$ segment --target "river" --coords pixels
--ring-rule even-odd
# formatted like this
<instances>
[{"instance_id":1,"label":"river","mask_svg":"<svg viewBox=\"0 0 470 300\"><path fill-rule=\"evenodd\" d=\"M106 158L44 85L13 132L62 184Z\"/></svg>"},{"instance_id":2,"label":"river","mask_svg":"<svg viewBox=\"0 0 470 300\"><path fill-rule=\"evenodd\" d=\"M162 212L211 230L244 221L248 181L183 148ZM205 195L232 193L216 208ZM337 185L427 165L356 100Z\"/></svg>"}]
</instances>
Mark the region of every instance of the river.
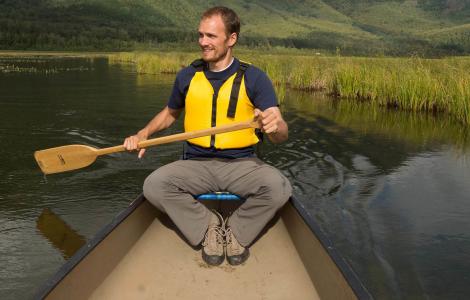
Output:
<instances>
[{"instance_id":1,"label":"river","mask_svg":"<svg viewBox=\"0 0 470 300\"><path fill-rule=\"evenodd\" d=\"M320 94L312 94L278 88L283 113L290 127L290 139L280 147L266 142L260 147L262 158L280 169L292 182L296 197L306 205L343 256L374 296L381 299L462 299L470 295L470 155L468 128L444 116L396 111L345 101L337 101ZM140 193L143 180L155 168L179 158L182 153L182 143L164 145L150 149L141 161L132 153L122 153L101 157L90 167L72 172L43 176L32 157L35 150L70 144L86 144L101 148L122 143L123 138L139 129L164 106L169 95L174 75L137 75L131 66L111 65L104 58L49 57L0 57L0 299L29 299L38 287L58 269L84 241L88 240ZM59 248L48 231L55 221L65 225L71 242L65 247ZM176 125L161 134L181 132L182 124L179 120Z\"/></svg>"}]
</instances>

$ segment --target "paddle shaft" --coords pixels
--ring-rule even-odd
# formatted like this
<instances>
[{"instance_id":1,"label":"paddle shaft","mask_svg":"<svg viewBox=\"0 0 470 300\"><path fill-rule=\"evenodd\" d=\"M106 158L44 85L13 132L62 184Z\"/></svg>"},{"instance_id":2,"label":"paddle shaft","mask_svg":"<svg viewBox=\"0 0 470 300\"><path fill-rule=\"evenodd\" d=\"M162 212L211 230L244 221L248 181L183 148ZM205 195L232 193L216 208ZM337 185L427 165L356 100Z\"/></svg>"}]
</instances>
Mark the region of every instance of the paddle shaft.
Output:
<instances>
[{"instance_id":1,"label":"paddle shaft","mask_svg":"<svg viewBox=\"0 0 470 300\"><path fill-rule=\"evenodd\" d=\"M251 128L259 128L259 124L257 120L252 121L247 121L235 123L214 127L207 129L199 130L171 135L142 141L138 143L138 148L146 148L152 146L186 140L211 135L223 133L233 131ZM113 153L126 151L126 148L122 145L117 146L109 147L108 148L96 149L96 154L99 156Z\"/></svg>"}]
</instances>

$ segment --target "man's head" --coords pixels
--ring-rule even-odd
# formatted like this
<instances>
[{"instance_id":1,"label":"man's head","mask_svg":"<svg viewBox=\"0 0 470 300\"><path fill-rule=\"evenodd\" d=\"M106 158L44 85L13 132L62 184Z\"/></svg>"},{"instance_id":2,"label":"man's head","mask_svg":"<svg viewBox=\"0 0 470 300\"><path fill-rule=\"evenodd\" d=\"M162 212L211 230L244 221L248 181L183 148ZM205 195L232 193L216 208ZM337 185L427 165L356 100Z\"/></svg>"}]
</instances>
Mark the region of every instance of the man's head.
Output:
<instances>
[{"instance_id":1,"label":"man's head","mask_svg":"<svg viewBox=\"0 0 470 300\"><path fill-rule=\"evenodd\" d=\"M213 7L204 12L201 19L198 31L199 31L199 44L202 50L203 59L208 62L216 62L225 58L228 54L231 55L231 48L237 43L240 30L240 20L236 13L232 10L226 7Z\"/></svg>"}]
</instances>

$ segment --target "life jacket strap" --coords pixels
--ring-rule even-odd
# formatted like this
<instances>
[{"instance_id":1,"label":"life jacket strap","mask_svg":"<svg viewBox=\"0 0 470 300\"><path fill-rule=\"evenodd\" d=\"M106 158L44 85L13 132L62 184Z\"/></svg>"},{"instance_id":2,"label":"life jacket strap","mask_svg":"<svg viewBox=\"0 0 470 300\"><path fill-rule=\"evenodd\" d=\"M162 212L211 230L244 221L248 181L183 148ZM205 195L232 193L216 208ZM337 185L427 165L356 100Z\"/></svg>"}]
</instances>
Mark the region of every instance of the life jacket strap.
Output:
<instances>
[{"instance_id":1,"label":"life jacket strap","mask_svg":"<svg viewBox=\"0 0 470 300\"><path fill-rule=\"evenodd\" d=\"M233 82L232 87L229 104L227 112L227 117L230 118L234 118L235 116L237 104L238 101L241 82L246 70L249 66L249 64L240 61L240 66L238 70L235 78Z\"/></svg>"},{"instance_id":2,"label":"life jacket strap","mask_svg":"<svg viewBox=\"0 0 470 300\"><path fill-rule=\"evenodd\" d=\"M193 61L190 65L195 68L197 72L203 71L205 66L206 66L206 62L202 59L197 59Z\"/></svg>"}]
</instances>

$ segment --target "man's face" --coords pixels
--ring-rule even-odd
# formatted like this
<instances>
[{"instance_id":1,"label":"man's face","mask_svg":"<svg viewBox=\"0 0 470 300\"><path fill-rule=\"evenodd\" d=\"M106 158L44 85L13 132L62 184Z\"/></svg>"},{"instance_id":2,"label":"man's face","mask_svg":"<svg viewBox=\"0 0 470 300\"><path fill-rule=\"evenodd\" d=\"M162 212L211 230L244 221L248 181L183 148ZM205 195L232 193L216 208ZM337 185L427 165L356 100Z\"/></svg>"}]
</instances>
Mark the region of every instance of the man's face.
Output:
<instances>
[{"instance_id":1,"label":"man's face","mask_svg":"<svg viewBox=\"0 0 470 300\"><path fill-rule=\"evenodd\" d=\"M215 15L208 18L205 18L201 20L198 31L199 33L199 44L202 51L202 58L207 62L216 62L221 60L225 57L227 53L229 48L235 44L236 40L236 34L234 33L228 36L225 30L225 26L222 19L220 15Z\"/></svg>"}]
</instances>

